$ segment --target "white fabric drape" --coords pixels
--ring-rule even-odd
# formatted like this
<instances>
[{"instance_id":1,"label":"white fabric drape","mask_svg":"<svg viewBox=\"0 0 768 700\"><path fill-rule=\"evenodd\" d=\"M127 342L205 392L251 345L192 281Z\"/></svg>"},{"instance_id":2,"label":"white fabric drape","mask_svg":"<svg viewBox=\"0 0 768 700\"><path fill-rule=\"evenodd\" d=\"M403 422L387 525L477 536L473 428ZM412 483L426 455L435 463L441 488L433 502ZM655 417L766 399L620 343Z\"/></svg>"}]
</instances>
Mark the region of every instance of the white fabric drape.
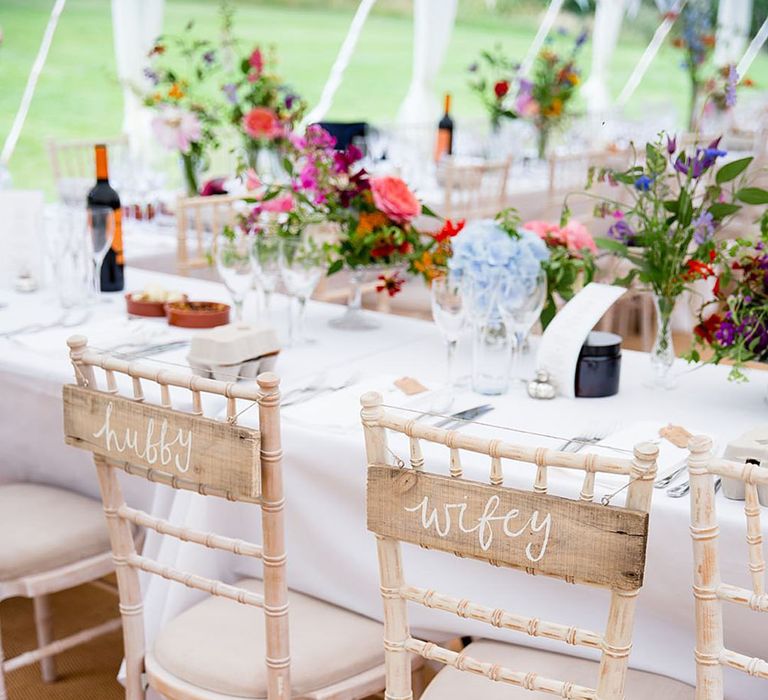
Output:
<instances>
[{"instance_id":1,"label":"white fabric drape","mask_svg":"<svg viewBox=\"0 0 768 700\"><path fill-rule=\"evenodd\" d=\"M164 0L112 0L112 18L117 74L123 87L124 109L123 131L128 137L132 152L139 157L148 155L152 146L150 122L150 114L142 105L141 99L137 92L148 86L143 71L147 64L147 55L162 32L163 22Z\"/></svg>"},{"instance_id":2,"label":"white fabric drape","mask_svg":"<svg viewBox=\"0 0 768 700\"><path fill-rule=\"evenodd\" d=\"M412 79L407 95L398 112L397 121L401 123L433 123L438 119L440 111L439 100L434 91L434 82L443 62L451 36L456 14L457 0L414 0L414 34Z\"/></svg>"},{"instance_id":3,"label":"white fabric drape","mask_svg":"<svg viewBox=\"0 0 768 700\"><path fill-rule=\"evenodd\" d=\"M746 47L751 25L753 0L720 0L717 19L716 47L714 58L715 64L719 66L736 63L742 56Z\"/></svg>"},{"instance_id":4,"label":"white fabric drape","mask_svg":"<svg viewBox=\"0 0 768 700\"><path fill-rule=\"evenodd\" d=\"M534 61L545 41L555 22L564 3L564 0L551 0L532 43L521 65L521 75L526 76L529 72Z\"/></svg>"},{"instance_id":5,"label":"white fabric drape","mask_svg":"<svg viewBox=\"0 0 768 700\"><path fill-rule=\"evenodd\" d=\"M627 0L597 0L594 24L592 35L592 64L590 74L582 89L582 93L585 99L588 111L592 113L600 113L606 111L612 103L607 83L613 56L621 29L623 18L625 13Z\"/></svg>"}]
</instances>

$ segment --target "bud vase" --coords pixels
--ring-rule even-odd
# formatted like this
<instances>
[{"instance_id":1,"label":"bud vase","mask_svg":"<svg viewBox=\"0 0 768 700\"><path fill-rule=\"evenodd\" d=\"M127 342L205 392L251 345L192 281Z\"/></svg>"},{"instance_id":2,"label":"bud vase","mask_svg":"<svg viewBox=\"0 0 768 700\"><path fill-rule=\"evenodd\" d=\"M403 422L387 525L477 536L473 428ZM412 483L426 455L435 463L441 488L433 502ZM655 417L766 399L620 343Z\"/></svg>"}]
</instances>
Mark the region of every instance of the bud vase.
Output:
<instances>
[{"instance_id":1,"label":"bud vase","mask_svg":"<svg viewBox=\"0 0 768 700\"><path fill-rule=\"evenodd\" d=\"M672 372L675 356L673 342L671 320L676 301L676 297L667 296L654 294L654 304L656 312L657 324L656 336L650 357L652 373L648 386L655 388L669 389L674 388L676 382Z\"/></svg>"},{"instance_id":2,"label":"bud vase","mask_svg":"<svg viewBox=\"0 0 768 700\"><path fill-rule=\"evenodd\" d=\"M205 165L205 159L203 155L196 154L191 152L180 154L180 165L183 183L185 192L188 197L198 196L200 192L200 181Z\"/></svg>"},{"instance_id":3,"label":"bud vase","mask_svg":"<svg viewBox=\"0 0 768 700\"><path fill-rule=\"evenodd\" d=\"M490 317L474 324L473 331L472 354L472 388L475 392L486 395L498 395L506 393L509 387L510 373L512 332L505 324L498 313L491 313Z\"/></svg>"}]
</instances>

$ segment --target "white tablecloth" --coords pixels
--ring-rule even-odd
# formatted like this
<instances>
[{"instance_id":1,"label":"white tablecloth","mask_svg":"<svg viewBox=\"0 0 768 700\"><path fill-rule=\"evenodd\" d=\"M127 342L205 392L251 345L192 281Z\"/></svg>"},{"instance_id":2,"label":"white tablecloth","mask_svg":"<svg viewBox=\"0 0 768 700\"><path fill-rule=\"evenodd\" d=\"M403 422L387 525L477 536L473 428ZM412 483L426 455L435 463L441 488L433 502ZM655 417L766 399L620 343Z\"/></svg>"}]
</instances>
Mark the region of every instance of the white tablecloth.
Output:
<instances>
[{"instance_id":1,"label":"white tablecloth","mask_svg":"<svg viewBox=\"0 0 768 700\"><path fill-rule=\"evenodd\" d=\"M364 332L331 330L326 321L342 311L341 307L312 303L307 310L308 332L318 340L314 344L281 352L277 368L286 391L323 371L335 379L359 376L353 386L283 410L289 575L291 587L375 618L381 618L374 538L365 530L365 463L358 397L366 389L384 389L386 402L417 409L424 403L392 391L392 379L409 374L431 387L440 383L444 367L442 343L432 324L400 317L382 316L381 330ZM63 445L60 400L61 383L73 381L64 339L74 332L90 335L93 345L108 347L130 334L168 339L189 336L187 331L168 328L162 320L125 321L122 295L111 295L109 303L99 303L83 326L53 329L0 342L0 481L28 480L55 484L97 497L97 484L88 454ZM507 395L489 400L496 407L483 422L565 437L589 431L610 432L609 444L653 436L658 426L670 421L713 436L721 445L764 420L765 378L758 372L749 385L728 384L725 368L707 367L683 374L676 391L656 394L641 385L648 371L648 356L625 351L621 393L609 399L533 401L517 386ZM631 666L694 682L692 570L687 498L675 500L654 492L646 581L639 599ZM608 593L570 585L409 547L404 548L408 581L517 612L602 631L607 617ZM187 525L260 541L259 509L172 491L125 477L128 502ZM147 552L171 565L230 580L259 571L249 562L156 537L148 538ZM749 587L743 504L720 498L722 572L728 582ZM52 291L44 290L32 295L0 294L0 331L61 317ZM199 597L197 593L158 579L145 580L148 636ZM415 607L411 612L414 627L428 631L485 635L548 648L547 641L512 635L446 614ZM726 643L748 655L766 654L766 633L756 614L727 608ZM187 292L191 298L227 300L221 285L129 269L127 289L139 289L151 280ZM750 700L765 696L765 688L746 676L726 671L728 698ZM557 445L554 440L479 426L472 430L512 441ZM552 492L575 495L581 483L566 474L551 474ZM532 485L533 470L507 467L506 484ZM429 469L447 469L447 449L425 449ZM466 456L468 475L484 479L489 463ZM286 303L278 296L272 313L279 330L285 332ZM467 391L457 397L458 409L489 401ZM152 359L184 363L184 350ZM406 444L392 440L392 451L407 457ZM243 413L241 423L253 423L256 410ZM468 367L466 346L459 355L465 373ZM612 484L604 481L599 488L610 491Z\"/></svg>"}]
</instances>

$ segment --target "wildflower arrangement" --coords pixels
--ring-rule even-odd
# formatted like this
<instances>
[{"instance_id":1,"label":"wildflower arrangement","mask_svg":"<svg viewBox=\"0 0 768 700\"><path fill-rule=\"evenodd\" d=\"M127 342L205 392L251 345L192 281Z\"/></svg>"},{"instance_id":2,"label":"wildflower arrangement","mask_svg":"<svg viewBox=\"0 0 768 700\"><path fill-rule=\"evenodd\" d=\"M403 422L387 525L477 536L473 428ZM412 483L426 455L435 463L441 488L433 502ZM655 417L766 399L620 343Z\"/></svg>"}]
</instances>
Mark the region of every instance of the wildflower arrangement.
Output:
<instances>
[{"instance_id":1,"label":"wildflower arrangement","mask_svg":"<svg viewBox=\"0 0 768 700\"><path fill-rule=\"evenodd\" d=\"M592 236L584 225L572 219L563 227L557 223L538 220L524 222L523 228L536 234L543 240L549 251L549 256L542 264L547 276L547 296L546 303L541 315L541 326L545 329L557 313L557 297L567 302L586 284L593 280L595 268L595 257L597 246Z\"/></svg>"},{"instance_id":2,"label":"wildflower arrangement","mask_svg":"<svg viewBox=\"0 0 768 700\"><path fill-rule=\"evenodd\" d=\"M707 0L689 0L684 6L680 13L674 26L677 30L672 39L673 45L683 51L685 56L682 66L688 75L690 87L689 129L693 132L695 128L697 104L702 94L706 80L704 74L704 67L709 61L714 51L715 45L715 38L711 2Z\"/></svg>"},{"instance_id":3,"label":"wildflower arrangement","mask_svg":"<svg viewBox=\"0 0 768 700\"><path fill-rule=\"evenodd\" d=\"M516 119L518 115L514 108L514 100L511 91L519 66L511 62L504 54L500 46L496 46L492 51L481 51L479 60L471 64L468 69L470 75L469 86L478 96L489 114L493 131L497 130L503 119Z\"/></svg>"},{"instance_id":4,"label":"wildflower arrangement","mask_svg":"<svg viewBox=\"0 0 768 700\"><path fill-rule=\"evenodd\" d=\"M420 256L412 260L411 267L411 272L423 276L428 285L436 278L447 275L449 262L453 254L452 240L462 231L465 225L465 220L461 219L455 223L450 220L446 220L439 232L427 234L427 243L423 245Z\"/></svg>"},{"instance_id":5,"label":"wildflower arrangement","mask_svg":"<svg viewBox=\"0 0 768 700\"><path fill-rule=\"evenodd\" d=\"M748 76L741 80L735 66L731 63L718 69L715 74L706 81L703 88L707 98L704 110L705 115L713 109L724 112L735 106L737 98L737 91L741 88L747 88L754 87L754 83Z\"/></svg>"},{"instance_id":6,"label":"wildflower arrangement","mask_svg":"<svg viewBox=\"0 0 768 700\"><path fill-rule=\"evenodd\" d=\"M714 233L745 205L768 202L768 191L747 184L747 173L752 157L732 161L718 167L718 161L728 154L720 148L720 137L705 146L695 146L690 154L678 148L675 137L661 137L657 141L646 145L644 161L635 160L635 164L623 171L602 168L590 170L587 190L595 181L606 182L623 191L622 201L599 196L595 214L613 219L606 238L598 240L598 245L628 260L633 265L627 277L618 282L629 284L635 279L653 291L657 305L659 328L652 358L665 358L659 363L668 369L673 359L670 321L676 298L707 270L715 255Z\"/></svg>"},{"instance_id":7,"label":"wildflower arrangement","mask_svg":"<svg viewBox=\"0 0 768 700\"><path fill-rule=\"evenodd\" d=\"M700 276L713 279L712 300L703 306L699 313L699 321L694 330L694 347L686 358L690 361L700 362L703 356L706 363L717 364L727 359L734 364L728 378L739 381L747 380L743 370L744 364L750 361L768 361L768 238L768 213L762 217L762 235L759 241L740 239L725 242L719 246L711 264L697 271Z\"/></svg>"},{"instance_id":8,"label":"wildflower arrangement","mask_svg":"<svg viewBox=\"0 0 768 700\"><path fill-rule=\"evenodd\" d=\"M269 203L284 200L282 235L294 235L304 230L309 223L324 222L336 224L340 232L336 240L326 245L329 276L345 268L413 269L414 262L422 257L424 244L421 233L413 223L419 215L436 216L421 204L402 179L395 177L371 177L360 164L362 152L352 144L343 151L334 151L335 139L318 125L310 125L304 136L290 135L292 154L285 162L291 184L270 189L255 206L252 216L257 219L263 212L275 207ZM393 296L400 291L404 280L398 272L380 277L380 289Z\"/></svg>"},{"instance_id":9,"label":"wildflower arrangement","mask_svg":"<svg viewBox=\"0 0 768 700\"><path fill-rule=\"evenodd\" d=\"M275 71L276 60L273 53L267 54L258 46L239 62L235 74L222 86L221 90L227 104L229 120L242 135L247 164L251 167L255 167L256 156L260 148L276 149L285 146L290 133L307 108L305 102L281 80Z\"/></svg>"},{"instance_id":10,"label":"wildflower arrangement","mask_svg":"<svg viewBox=\"0 0 768 700\"><path fill-rule=\"evenodd\" d=\"M515 102L515 110L519 117L531 120L538 131L538 153L540 158L545 157L550 136L562 123L568 115L568 105L576 93L577 88L581 81L581 72L577 65L578 55L587 38L586 31L577 36L569 53L561 56L550 47L545 47L538 55L534 63L532 79L520 79L519 89Z\"/></svg>"},{"instance_id":11,"label":"wildflower arrangement","mask_svg":"<svg viewBox=\"0 0 768 700\"><path fill-rule=\"evenodd\" d=\"M189 196L199 194L199 175L206 165L209 150L218 146L218 128L221 122L221 112L214 86L221 69L217 48L207 40L189 38L190 22L181 36L164 36L159 39L149 53L149 64L143 73L151 89L143 97L144 104L155 112L152 122L152 129L159 143L168 150L177 151L180 156L185 187Z\"/></svg>"}]
</instances>

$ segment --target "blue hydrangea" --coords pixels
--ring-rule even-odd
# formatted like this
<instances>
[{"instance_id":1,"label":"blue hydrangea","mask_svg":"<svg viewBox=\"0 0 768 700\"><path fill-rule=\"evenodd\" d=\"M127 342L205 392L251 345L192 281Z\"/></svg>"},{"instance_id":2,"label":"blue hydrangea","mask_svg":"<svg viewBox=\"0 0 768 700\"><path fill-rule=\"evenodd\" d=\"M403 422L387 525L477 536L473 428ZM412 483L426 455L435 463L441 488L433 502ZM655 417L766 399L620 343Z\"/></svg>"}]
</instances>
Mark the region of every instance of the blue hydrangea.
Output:
<instances>
[{"instance_id":1,"label":"blue hydrangea","mask_svg":"<svg viewBox=\"0 0 768 700\"><path fill-rule=\"evenodd\" d=\"M542 264L550 256L544 240L531 231L521 230L518 238L514 238L495 221L487 219L470 222L452 241L453 255L449 263L450 273L461 279L469 280L473 286L472 303L474 313L483 314L490 312L494 297L494 292L498 292L501 279L505 278L504 293L511 293L515 287L533 287ZM519 281L511 285L509 279Z\"/></svg>"}]
</instances>

